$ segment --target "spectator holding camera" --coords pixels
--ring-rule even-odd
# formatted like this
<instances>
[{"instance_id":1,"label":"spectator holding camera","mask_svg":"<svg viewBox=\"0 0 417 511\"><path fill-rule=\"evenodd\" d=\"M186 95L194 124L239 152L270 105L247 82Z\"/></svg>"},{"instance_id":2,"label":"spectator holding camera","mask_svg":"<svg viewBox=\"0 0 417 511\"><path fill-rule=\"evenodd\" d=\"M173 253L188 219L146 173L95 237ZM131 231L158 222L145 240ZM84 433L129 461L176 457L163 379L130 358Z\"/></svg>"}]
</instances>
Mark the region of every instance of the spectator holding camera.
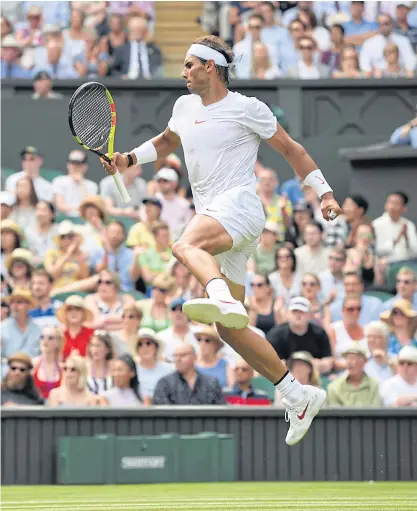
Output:
<instances>
[{"instance_id":1,"label":"spectator holding camera","mask_svg":"<svg viewBox=\"0 0 417 511\"><path fill-rule=\"evenodd\" d=\"M383 402L386 407L417 407L417 348L412 346L404 346L401 350L398 356L398 374L386 380L381 386L380 392Z\"/></svg>"}]
</instances>

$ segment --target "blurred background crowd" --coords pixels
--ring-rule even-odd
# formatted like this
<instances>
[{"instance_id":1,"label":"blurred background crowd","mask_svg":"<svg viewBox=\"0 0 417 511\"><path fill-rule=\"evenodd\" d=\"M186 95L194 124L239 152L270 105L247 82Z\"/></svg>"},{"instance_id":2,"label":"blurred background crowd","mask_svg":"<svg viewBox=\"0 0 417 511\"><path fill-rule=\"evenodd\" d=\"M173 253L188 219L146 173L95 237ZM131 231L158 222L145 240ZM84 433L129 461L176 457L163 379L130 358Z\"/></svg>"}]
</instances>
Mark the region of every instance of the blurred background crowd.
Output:
<instances>
[{"instance_id":1,"label":"blurred background crowd","mask_svg":"<svg viewBox=\"0 0 417 511\"><path fill-rule=\"evenodd\" d=\"M71 150L58 169L45 168L44 156L38 148L31 146L21 148L19 168L1 170L1 335L2 405L87 406L205 405L212 404L283 406L271 383L257 373L219 338L215 329L190 323L182 311L184 300L204 296L204 289L172 255L171 248L195 213L183 163L175 153L155 163L153 177L145 182L140 165L127 169L122 176L133 201L123 205L110 175L96 183L85 177L90 165L85 151ZM345 197L342 216L328 224L322 218L318 198L296 178L281 182L277 170L256 162L257 190L265 209L266 225L256 252L248 262L246 284L248 313L251 327L268 340L299 381L328 389L328 406L389 407L417 406L417 226L407 218L407 208L415 206L415 193L396 189L387 190L385 206L373 219L367 214L373 191ZM115 76L128 80L180 76L185 51L193 39L207 32L219 35L234 47L237 78L275 79L282 76L297 79L398 77L416 79L417 2L98 2L7 2L2 2L1 39L1 77L33 80L33 99L63 99L53 88L53 80ZM417 147L417 116L393 132L390 143ZM283 112L276 108L279 121L285 127Z\"/></svg>"},{"instance_id":2,"label":"blurred background crowd","mask_svg":"<svg viewBox=\"0 0 417 511\"><path fill-rule=\"evenodd\" d=\"M1 77L42 80L68 79L116 76L130 80L180 76L185 51L195 37L208 33L219 35L233 47L236 59L235 74L238 79L256 78L269 80L280 77L305 79L334 78L353 78L416 77L417 17L417 2L401 1L330 1L268 2L258 1L236 2L175 2L175 9L172 2L134 1L100 1L66 2L8 1L2 3L1 32ZM38 84L34 94L42 94L47 85Z\"/></svg>"},{"instance_id":3,"label":"blurred background crowd","mask_svg":"<svg viewBox=\"0 0 417 511\"><path fill-rule=\"evenodd\" d=\"M43 169L43 155L33 146L21 150L21 168L4 172L1 195L1 273L2 405L7 406L34 404L54 406L144 406L150 404L256 404L282 406L269 381L257 374L209 327L190 323L182 311L184 300L204 296L204 289L172 255L170 245L177 239L195 213L182 162L175 154L156 162L152 180L144 181L141 166L130 167L122 175L133 202L122 204L110 176L104 177L98 184L86 178L89 163L85 152L72 149L60 170ZM322 220L318 198L296 178L280 183L276 171L256 162L257 191L263 203L267 222L257 250L247 265L247 307L251 327L266 338L301 382L328 388L330 406L417 406L417 227L405 216L410 202L416 199L399 190L389 190L381 216L372 220L367 215L369 196L348 195L343 203L343 215L329 224Z\"/></svg>"}]
</instances>

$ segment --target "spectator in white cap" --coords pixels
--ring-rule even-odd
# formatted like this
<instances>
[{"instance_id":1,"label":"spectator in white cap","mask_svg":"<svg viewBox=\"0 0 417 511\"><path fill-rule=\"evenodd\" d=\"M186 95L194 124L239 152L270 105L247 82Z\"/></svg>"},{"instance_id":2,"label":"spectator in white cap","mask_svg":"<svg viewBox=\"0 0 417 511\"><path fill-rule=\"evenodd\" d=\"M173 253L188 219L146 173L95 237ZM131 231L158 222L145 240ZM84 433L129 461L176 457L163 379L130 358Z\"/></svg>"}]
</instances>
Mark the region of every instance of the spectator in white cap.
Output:
<instances>
[{"instance_id":1,"label":"spectator in white cap","mask_svg":"<svg viewBox=\"0 0 417 511\"><path fill-rule=\"evenodd\" d=\"M177 190L179 179L178 174L174 169L168 168L161 168L155 176L155 180L157 181L161 191L155 195L162 204L162 210L161 219L169 225L172 237L176 240L181 233L186 224L187 225L191 218L191 213L188 201L178 195Z\"/></svg>"},{"instance_id":2,"label":"spectator in white cap","mask_svg":"<svg viewBox=\"0 0 417 511\"><path fill-rule=\"evenodd\" d=\"M380 392L383 402L386 407L402 407L417 406L417 348L409 345L402 348L398 357L398 374L387 380L381 385Z\"/></svg>"},{"instance_id":3,"label":"spectator in white cap","mask_svg":"<svg viewBox=\"0 0 417 511\"><path fill-rule=\"evenodd\" d=\"M85 175L88 169L87 157L86 153L80 150L72 150L69 154L67 164L68 175L59 176L54 179L52 183L54 192L57 211L70 216L79 216L79 208L83 200L89 196L98 194L98 185L92 181L85 179Z\"/></svg>"},{"instance_id":4,"label":"spectator in white cap","mask_svg":"<svg viewBox=\"0 0 417 511\"><path fill-rule=\"evenodd\" d=\"M2 221L8 218L11 214L13 210L13 206L15 205L16 201L14 195L13 195L6 191L1 191L0 194L0 203L1 211L0 215Z\"/></svg>"},{"instance_id":5,"label":"spectator in white cap","mask_svg":"<svg viewBox=\"0 0 417 511\"><path fill-rule=\"evenodd\" d=\"M324 329L319 326L312 323L312 315L310 301L303 297L295 297L290 300L288 310L288 323L276 326L269 331L267 338L279 356L283 360L288 360L294 352L301 351L308 351L313 357L313 361L314 365L320 373L327 373L332 369L333 361L329 339Z\"/></svg>"},{"instance_id":6,"label":"spectator in white cap","mask_svg":"<svg viewBox=\"0 0 417 511\"><path fill-rule=\"evenodd\" d=\"M52 201L53 195L53 191L52 184L40 175L40 170L43 164L43 158L37 148L32 146L27 146L20 153L22 160L22 171L10 175L6 180L5 187L8 192L15 195L16 185L20 178L26 175L32 179L38 200Z\"/></svg>"},{"instance_id":7,"label":"spectator in white cap","mask_svg":"<svg viewBox=\"0 0 417 511\"><path fill-rule=\"evenodd\" d=\"M328 405L333 406L356 407L381 407L381 399L379 395L379 391L378 382L370 377L363 371L368 358L368 352L361 347L353 344L342 354L346 359L346 371L341 377L330 383L327 390L328 396Z\"/></svg>"},{"instance_id":8,"label":"spectator in white cap","mask_svg":"<svg viewBox=\"0 0 417 511\"><path fill-rule=\"evenodd\" d=\"M124 170L122 174L122 178L131 198L130 203L126 204L121 201L120 194L114 184L113 176L109 175L103 178L99 184L100 194L106 202L107 211L111 215L126 216L138 220L139 216L138 210L147 194L147 188L146 181L141 176L143 171L141 165L134 165Z\"/></svg>"}]
</instances>

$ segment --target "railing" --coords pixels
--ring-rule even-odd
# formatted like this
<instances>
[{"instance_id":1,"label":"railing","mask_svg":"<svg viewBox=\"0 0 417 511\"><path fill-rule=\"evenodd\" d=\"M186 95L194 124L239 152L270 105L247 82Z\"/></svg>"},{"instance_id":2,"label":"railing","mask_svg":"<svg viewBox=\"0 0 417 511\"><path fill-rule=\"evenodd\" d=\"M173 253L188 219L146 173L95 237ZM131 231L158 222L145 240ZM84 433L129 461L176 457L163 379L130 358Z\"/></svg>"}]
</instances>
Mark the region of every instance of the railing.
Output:
<instances>
[{"instance_id":1,"label":"railing","mask_svg":"<svg viewBox=\"0 0 417 511\"><path fill-rule=\"evenodd\" d=\"M314 422L310 431L300 444L290 448L285 445L285 438L288 427L282 410L266 407L152 407L139 409L69 409L19 408L2 410L2 484L53 484L56 480L56 440L62 436L91 436L105 433L119 435L158 435L164 433L194 434L206 431L234 434L237 441L238 479L246 481L346 481L353 480L398 481L417 480L417 409L328 409L321 412Z\"/></svg>"}]
</instances>

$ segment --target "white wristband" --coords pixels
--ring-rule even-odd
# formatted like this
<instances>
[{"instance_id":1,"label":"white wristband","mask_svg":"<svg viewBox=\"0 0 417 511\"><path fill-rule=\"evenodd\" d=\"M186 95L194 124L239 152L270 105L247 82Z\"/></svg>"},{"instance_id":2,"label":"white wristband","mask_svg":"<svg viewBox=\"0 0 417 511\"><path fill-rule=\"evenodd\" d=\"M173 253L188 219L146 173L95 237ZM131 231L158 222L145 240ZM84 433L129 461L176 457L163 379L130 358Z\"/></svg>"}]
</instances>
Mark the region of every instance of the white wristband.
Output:
<instances>
[{"instance_id":1,"label":"white wristband","mask_svg":"<svg viewBox=\"0 0 417 511\"><path fill-rule=\"evenodd\" d=\"M156 149L154 145L151 141L147 141L140 146L130 151L135 154L137 164L141 164L156 161L158 157Z\"/></svg>"},{"instance_id":2,"label":"white wristband","mask_svg":"<svg viewBox=\"0 0 417 511\"><path fill-rule=\"evenodd\" d=\"M320 198L326 193L334 191L332 189L326 181L320 169L316 169L307 175L307 176L304 180L304 184L311 187L316 193Z\"/></svg>"}]
</instances>

